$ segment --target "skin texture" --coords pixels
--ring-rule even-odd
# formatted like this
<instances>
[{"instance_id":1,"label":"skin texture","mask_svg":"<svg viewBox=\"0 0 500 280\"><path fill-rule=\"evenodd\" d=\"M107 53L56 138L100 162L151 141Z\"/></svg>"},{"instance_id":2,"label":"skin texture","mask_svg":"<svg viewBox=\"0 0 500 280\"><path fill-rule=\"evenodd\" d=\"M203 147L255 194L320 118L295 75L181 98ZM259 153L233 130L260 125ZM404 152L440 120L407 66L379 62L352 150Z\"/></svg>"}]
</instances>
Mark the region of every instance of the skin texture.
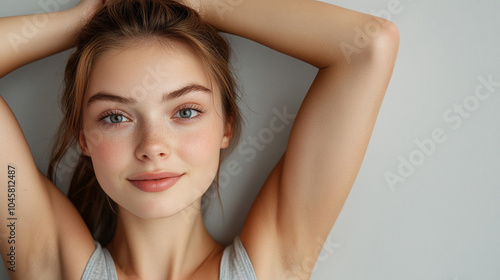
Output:
<instances>
[{"instance_id":1,"label":"skin texture","mask_svg":"<svg viewBox=\"0 0 500 280\"><path fill-rule=\"evenodd\" d=\"M182 271L192 269L193 264L198 265L205 260L206 254L221 248L207 233L202 222L200 203L201 197L211 185L217 171L220 151L228 146L230 138L230 127L223 120L220 92L213 84L198 58L180 45L168 47L146 42L141 44L109 51L98 60L93 71L84 104L97 93L102 92L137 100L135 104L123 104L111 101L98 101L84 108L84 128L80 138L81 150L91 158L97 178L104 191L119 205L119 223L117 233L108 247L116 261L119 275L138 274L147 279L160 279L159 275L169 274L169 279L185 278ZM127 179L139 174L161 171L175 172L184 175L175 185L166 191L154 193L143 192L131 184ZM161 102L162 96L192 84L201 85L212 92L194 91L175 99ZM188 263L169 262L180 255L191 256ZM181 113L191 113L192 117L181 119ZM100 120L108 111L115 115ZM147 94L143 94L138 88L147 88ZM191 106L197 109L182 109Z\"/></svg>"},{"instance_id":2,"label":"skin texture","mask_svg":"<svg viewBox=\"0 0 500 280\"><path fill-rule=\"evenodd\" d=\"M104 191L115 201L134 214L143 218L155 218L174 215L200 198L210 185L217 171L219 151L228 146L230 137L225 135L220 94L216 87L212 92L194 91L181 97L162 103L162 95L179 89L191 84L197 84L209 89L212 84L198 59L188 52L162 47L157 44L153 44L110 51L98 60L94 69L84 103L97 92L106 92L125 97L137 99L137 103L124 105L117 102L107 101L94 102L84 109L84 130L81 138L82 150L91 157L97 178ZM165 171L184 174L174 187L166 192L151 194L144 193L130 184L127 179L139 173ZM111 125L111 115L101 121L97 121L101 115L110 112L121 118L120 123ZM186 109L180 113L191 113L194 117L182 119L178 110L193 105L196 109ZM158 83L147 70L155 69L160 77ZM132 89L149 87L146 95Z\"/></svg>"},{"instance_id":3,"label":"skin texture","mask_svg":"<svg viewBox=\"0 0 500 280\"><path fill-rule=\"evenodd\" d=\"M396 27L386 20L316 1L300 0L259 0L235 2L193 0L190 4L201 12L203 18L220 30L253 40L317 67L318 73L306 95L293 125L286 151L265 182L249 213L241 234L241 239L251 260L258 279L308 279L322 247L346 200L361 165L385 93L391 77L399 45L399 33ZM120 279L217 279L222 247L208 235L201 219L199 199L218 163L218 151L226 146L231 134L220 117L220 103L216 89L212 87L212 99L208 100L204 94L194 93L164 104L159 103L160 95L178 87L189 78L207 86L209 80L193 58L179 48L160 48L151 44L139 44L107 53L95 70L103 73L94 75L89 96L103 90L130 97L133 87L144 85L144 68L157 66L147 52L162 53L162 68L175 70L135 107L99 104L85 112L84 128L79 143L96 168L96 174L105 191L120 204L117 233L108 247L113 255ZM16 212L24 221L24 230L17 233L17 240L24 245L17 250L19 272L9 274L14 279L80 279L86 264L95 248L92 237L78 213L64 195L37 169L18 124L5 102L0 97L0 131L12 136L6 141L0 138L0 166L6 166L11 160L24 169L20 179L27 188L19 190L19 205L31 205ZM88 0L74 8L54 15L49 24L16 53L8 44L0 43L0 76L30 62L69 47L82 22L103 2ZM129 176L157 169L187 173L176 186L164 193L153 196L139 192L125 180ZM207 108L207 115L187 125L179 124L172 118L182 104L196 102ZM120 128L106 129L96 123L96 115L110 109L123 111L127 120ZM0 20L0 35L18 29L23 20L18 17ZM363 42L363 46L347 57L341 47L345 43L354 45L354 41ZM6 228L0 228L0 250L3 256L10 250L5 245ZM377 26L376 32L360 36L356 30L366 30L367 26ZM140 58L137 65L128 64L130 57ZM197 74L180 76L176 74L187 70ZM93 139L94 131L101 131L102 137ZM0 209L6 209L5 201L0 200ZM7 214L0 211L0 219L5 219ZM197 125L205 121L208 127Z\"/></svg>"}]
</instances>

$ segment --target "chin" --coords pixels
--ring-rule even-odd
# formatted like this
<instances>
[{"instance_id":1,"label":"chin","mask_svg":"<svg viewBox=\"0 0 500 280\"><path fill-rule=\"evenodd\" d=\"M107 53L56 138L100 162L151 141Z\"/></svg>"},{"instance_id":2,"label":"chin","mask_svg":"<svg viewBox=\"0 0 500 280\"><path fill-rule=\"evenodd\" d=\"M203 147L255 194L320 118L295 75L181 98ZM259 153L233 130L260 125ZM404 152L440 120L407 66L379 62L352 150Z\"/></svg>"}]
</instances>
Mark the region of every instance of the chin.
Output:
<instances>
[{"instance_id":1,"label":"chin","mask_svg":"<svg viewBox=\"0 0 500 280\"><path fill-rule=\"evenodd\" d=\"M196 215L201 214L200 207L196 207L200 203L181 204L183 203L170 203L163 201L150 201L141 205L131 206L133 205L127 205L130 207L124 207L121 204L120 208L124 209L131 214L139 218L147 220L152 219L161 219L168 218L179 217L183 219L187 219Z\"/></svg>"}]
</instances>

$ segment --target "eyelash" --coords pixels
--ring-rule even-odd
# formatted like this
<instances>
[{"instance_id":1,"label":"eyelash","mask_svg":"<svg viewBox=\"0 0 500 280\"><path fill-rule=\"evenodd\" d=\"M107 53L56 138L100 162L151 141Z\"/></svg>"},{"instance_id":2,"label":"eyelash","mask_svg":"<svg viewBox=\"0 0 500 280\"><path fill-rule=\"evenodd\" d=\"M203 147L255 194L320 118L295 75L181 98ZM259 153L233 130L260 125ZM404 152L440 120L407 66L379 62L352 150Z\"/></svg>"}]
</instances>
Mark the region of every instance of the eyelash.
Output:
<instances>
[{"instance_id":1,"label":"eyelash","mask_svg":"<svg viewBox=\"0 0 500 280\"><path fill-rule=\"evenodd\" d=\"M102 123L103 125L108 126L115 127L119 126L124 122L115 123L111 123L107 121L104 120L107 118L113 116L122 116L127 119L121 112L117 111L109 111L104 113L98 117L98 121ZM194 104L188 104L178 109L175 114L183 110L192 110L196 111L197 115L193 117L189 118L177 118L182 120L183 121L191 121L194 119L200 118L204 111L202 108Z\"/></svg>"}]
</instances>

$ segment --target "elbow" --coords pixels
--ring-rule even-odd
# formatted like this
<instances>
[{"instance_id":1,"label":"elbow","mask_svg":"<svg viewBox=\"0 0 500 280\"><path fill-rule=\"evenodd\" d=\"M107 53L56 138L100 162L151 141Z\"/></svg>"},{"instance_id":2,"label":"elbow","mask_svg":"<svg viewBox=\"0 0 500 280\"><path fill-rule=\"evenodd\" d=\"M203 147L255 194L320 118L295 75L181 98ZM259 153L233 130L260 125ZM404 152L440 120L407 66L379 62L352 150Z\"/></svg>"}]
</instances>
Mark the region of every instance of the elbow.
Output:
<instances>
[{"instance_id":1,"label":"elbow","mask_svg":"<svg viewBox=\"0 0 500 280\"><path fill-rule=\"evenodd\" d=\"M399 31L395 24L385 19L373 16L366 16L360 24L356 26L352 32L347 35L347 38L353 38L348 41L343 41L340 45L340 51L342 55L336 56L335 64L341 64L354 65L358 66L376 63L394 63L399 47Z\"/></svg>"},{"instance_id":2,"label":"elbow","mask_svg":"<svg viewBox=\"0 0 500 280\"><path fill-rule=\"evenodd\" d=\"M398 52L399 46L400 37L398 28L395 24L387 20L379 18L373 20L375 20L380 23L381 28L379 32L374 37L370 46L366 51L367 59L368 61L373 62L387 63L394 64Z\"/></svg>"}]
</instances>

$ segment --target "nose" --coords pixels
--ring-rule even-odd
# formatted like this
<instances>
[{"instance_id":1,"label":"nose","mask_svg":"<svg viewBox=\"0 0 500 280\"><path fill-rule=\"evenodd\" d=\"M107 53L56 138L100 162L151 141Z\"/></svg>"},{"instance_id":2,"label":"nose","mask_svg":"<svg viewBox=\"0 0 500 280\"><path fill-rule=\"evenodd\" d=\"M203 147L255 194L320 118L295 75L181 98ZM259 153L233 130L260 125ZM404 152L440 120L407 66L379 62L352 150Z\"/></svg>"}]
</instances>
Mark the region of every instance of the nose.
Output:
<instances>
[{"instance_id":1,"label":"nose","mask_svg":"<svg viewBox=\"0 0 500 280\"><path fill-rule=\"evenodd\" d=\"M139 131L139 135L138 136L139 142L136 149L136 157L141 160L153 160L153 161L165 159L170 155L171 151L171 143L169 143L169 137L170 139L169 133L165 131L165 129L160 128L160 125L155 127L151 125Z\"/></svg>"}]
</instances>

